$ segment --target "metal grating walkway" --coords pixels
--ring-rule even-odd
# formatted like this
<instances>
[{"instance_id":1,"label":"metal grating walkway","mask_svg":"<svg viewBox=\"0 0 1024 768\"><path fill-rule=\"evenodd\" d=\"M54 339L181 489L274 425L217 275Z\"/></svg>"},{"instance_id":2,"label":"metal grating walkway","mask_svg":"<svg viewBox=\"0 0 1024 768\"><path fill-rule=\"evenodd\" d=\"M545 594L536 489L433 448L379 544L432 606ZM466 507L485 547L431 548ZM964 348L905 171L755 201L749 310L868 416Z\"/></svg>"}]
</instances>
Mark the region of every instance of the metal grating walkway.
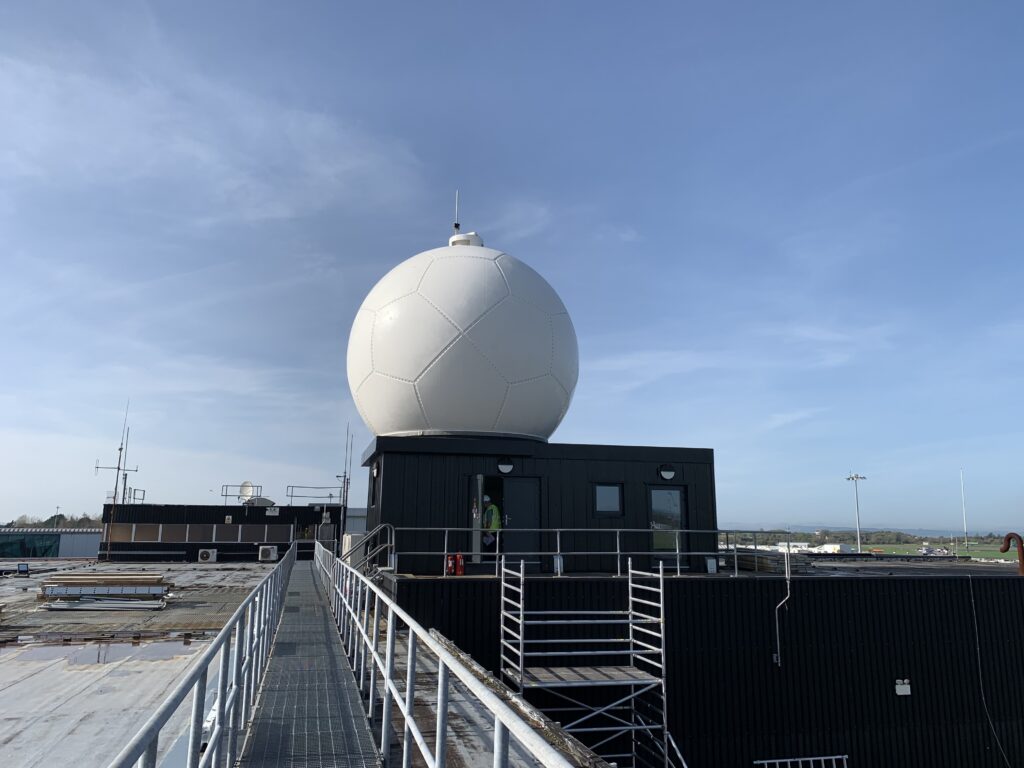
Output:
<instances>
[{"instance_id":1,"label":"metal grating walkway","mask_svg":"<svg viewBox=\"0 0 1024 768\"><path fill-rule=\"evenodd\" d=\"M297 562L293 568L281 620L244 754L240 764L246 768L269 766L320 767L379 766L381 762L366 720L357 685L344 652L322 587L315 577L313 562Z\"/></svg>"}]
</instances>

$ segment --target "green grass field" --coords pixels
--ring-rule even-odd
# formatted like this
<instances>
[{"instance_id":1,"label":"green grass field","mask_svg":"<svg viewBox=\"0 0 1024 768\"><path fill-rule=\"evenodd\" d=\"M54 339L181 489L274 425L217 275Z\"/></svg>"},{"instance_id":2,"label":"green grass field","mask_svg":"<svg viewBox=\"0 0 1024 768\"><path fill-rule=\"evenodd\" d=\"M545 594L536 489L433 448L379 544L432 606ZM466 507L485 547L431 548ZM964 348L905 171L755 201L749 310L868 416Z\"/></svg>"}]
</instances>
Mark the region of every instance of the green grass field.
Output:
<instances>
[{"instance_id":1,"label":"green grass field","mask_svg":"<svg viewBox=\"0 0 1024 768\"><path fill-rule=\"evenodd\" d=\"M961 543L954 553L962 556L969 555L974 558L1016 560L1015 551L1004 553L999 552L998 546L987 544L972 544L966 551ZM882 544L878 545L865 546L863 551L885 554L906 554L915 555L919 554L920 544ZM936 547L944 546L948 547L948 543L943 543L937 540L931 543L931 546Z\"/></svg>"}]
</instances>

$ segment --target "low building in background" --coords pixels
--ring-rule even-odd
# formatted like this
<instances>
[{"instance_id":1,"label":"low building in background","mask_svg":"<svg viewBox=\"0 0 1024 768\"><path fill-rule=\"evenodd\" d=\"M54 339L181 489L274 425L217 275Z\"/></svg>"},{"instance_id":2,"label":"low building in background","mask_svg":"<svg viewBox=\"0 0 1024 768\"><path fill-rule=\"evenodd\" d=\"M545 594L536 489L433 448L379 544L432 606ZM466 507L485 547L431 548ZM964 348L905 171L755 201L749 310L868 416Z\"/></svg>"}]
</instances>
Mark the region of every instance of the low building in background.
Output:
<instances>
[{"instance_id":1,"label":"low building in background","mask_svg":"<svg viewBox=\"0 0 1024 768\"><path fill-rule=\"evenodd\" d=\"M34 527L10 527L0 529L0 559L35 558L96 558L100 545L102 528L56 528Z\"/></svg>"},{"instance_id":2,"label":"low building in background","mask_svg":"<svg viewBox=\"0 0 1024 768\"><path fill-rule=\"evenodd\" d=\"M103 509L103 533L99 548L99 560L144 561L257 561L261 547L275 546L281 556L294 541L300 558L311 558L316 540L334 546L341 520L341 506L336 504L319 504L296 506L267 506L256 504L212 505L167 505L147 504L107 505Z\"/></svg>"}]
</instances>

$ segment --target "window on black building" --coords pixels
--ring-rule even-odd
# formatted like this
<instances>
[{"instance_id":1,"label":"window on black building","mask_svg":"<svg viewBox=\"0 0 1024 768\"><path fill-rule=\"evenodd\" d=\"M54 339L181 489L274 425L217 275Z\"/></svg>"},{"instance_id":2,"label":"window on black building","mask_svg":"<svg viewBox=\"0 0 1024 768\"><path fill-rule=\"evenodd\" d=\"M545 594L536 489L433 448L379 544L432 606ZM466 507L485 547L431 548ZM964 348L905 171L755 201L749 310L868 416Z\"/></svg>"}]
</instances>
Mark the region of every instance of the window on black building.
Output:
<instances>
[{"instance_id":1,"label":"window on black building","mask_svg":"<svg viewBox=\"0 0 1024 768\"><path fill-rule=\"evenodd\" d=\"M620 517L624 515L623 506L623 484L594 484L594 509L596 517Z\"/></svg>"}]
</instances>

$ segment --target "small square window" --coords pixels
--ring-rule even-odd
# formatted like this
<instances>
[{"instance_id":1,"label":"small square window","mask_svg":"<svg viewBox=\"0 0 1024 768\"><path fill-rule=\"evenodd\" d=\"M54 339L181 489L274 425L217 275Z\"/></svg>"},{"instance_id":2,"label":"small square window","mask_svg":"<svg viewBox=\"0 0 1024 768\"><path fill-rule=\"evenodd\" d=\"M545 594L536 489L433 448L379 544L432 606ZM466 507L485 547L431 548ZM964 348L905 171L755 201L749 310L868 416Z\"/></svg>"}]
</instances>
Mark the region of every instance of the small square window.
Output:
<instances>
[{"instance_id":1,"label":"small square window","mask_svg":"<svg viewBox=\"0 0 1024 768\"><path fill-rule=\"evenodd\" d=\"M594 509L596 517L623 517L622 484L594 484Z\"/></svg>"}]
</instances>

